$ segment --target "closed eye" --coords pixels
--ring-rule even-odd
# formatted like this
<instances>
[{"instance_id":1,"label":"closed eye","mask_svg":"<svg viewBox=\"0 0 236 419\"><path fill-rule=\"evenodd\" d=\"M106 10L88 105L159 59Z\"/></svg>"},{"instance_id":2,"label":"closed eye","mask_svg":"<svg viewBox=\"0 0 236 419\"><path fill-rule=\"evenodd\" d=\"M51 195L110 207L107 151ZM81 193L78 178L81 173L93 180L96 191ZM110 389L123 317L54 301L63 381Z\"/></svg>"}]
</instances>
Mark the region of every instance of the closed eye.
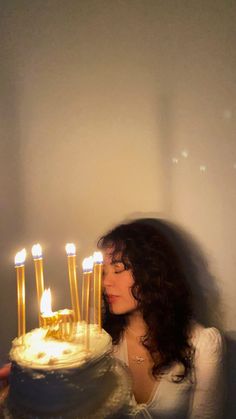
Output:
<instances>
[{"instance_id":1,"label":"closed eye","mask_svg":"<svg viewBox=\"0 0 236 419\"><path fill-rule=\"evenodd\" d=\"M112 273L118 274L123 272L127 269L122 261L115 261L108 265L106 269L106 266L103 266L102 274L103 278L110 272L110 273L114 272ZM112 268L112 270L110 270L109 266L113 267Z\"/></svg>"},{"instance_id":2,"label":"closed eye","mask_svg":"<svg viewBox=\"0 0 236 419\"><path fill-rule=\"evenodd\" d=\"M117 262L112 263L114 267L114 273L118 274L123 272L125 270L125 266L124 266L123 262L119 261L115 261Z\"/></svg>"}]
</instances>

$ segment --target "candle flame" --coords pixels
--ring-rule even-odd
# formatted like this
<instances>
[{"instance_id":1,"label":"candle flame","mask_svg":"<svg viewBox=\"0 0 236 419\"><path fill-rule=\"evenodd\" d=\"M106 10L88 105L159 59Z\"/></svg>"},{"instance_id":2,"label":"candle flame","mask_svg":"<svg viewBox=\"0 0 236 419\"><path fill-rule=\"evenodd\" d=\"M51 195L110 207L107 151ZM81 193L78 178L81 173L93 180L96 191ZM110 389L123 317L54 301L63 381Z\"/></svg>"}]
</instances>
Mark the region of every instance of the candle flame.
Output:
<instances>
[{"instance_id":1,"label":"candle flame","mask_svg":"<svg viewBox=\"0 0 236 419\"><path fill-rule=\"evenodd\" d=\"M72 243L67 243L65 247L66 248L66 252L68 256L71 255L71 256L76 254L76 246Z\"/></svg>"},{"instance_id":2,"label":"candle flame","mask_svg":"<svg viewBox=\"0 0 236 419\"><path fill-rule=\"evenodd\" d=\"M82 263L83 271L86 272L92 272L93 268L93 262L94 264L93 257L91 256L86 258L85 258Z\"/></svg>"},{"instance_id":3,"label":"candle flame","mask_svg":"<svg viewBox=\"0 0 236 419\"><path fill-rule=\"evenodd\" d=\"M32 254L33 258L41 258L42 256L42 248L40 244L38 243L32 246Z\"/></svg>"},{"instance_id":4,"label":"candle flame","mask_svg":"<svg viewBox=\"0 0 236 419\"><path fill-rule=\"evenodd\" d=\"M98 263L99 264L103 262L103 256L101 252L94 252L93 257L93 259L94 263Z\"/></svg>"},{"instance_id":5,"label":"candle flame","mask_svg":"<svg viewBox=\"0 0 236 419\"><path fill-rule=\"evenodd\" d=\"M15 259L15 265L23 265L25 261L26 257L26 250L25 248L23 249L16 254Z\"/></svg>"},{"instance_id":6,"label":"candle flame","mask_svg":"<svg viewBox=\"0 0 236 419\"><path fill-rule=\"evenodd\" d=\"M43 315L50 315L52 314L51 301L51 293L50 288L46 289L45 289L42 296L40 304L40 310Z\"/></svg>"}]
</instances>

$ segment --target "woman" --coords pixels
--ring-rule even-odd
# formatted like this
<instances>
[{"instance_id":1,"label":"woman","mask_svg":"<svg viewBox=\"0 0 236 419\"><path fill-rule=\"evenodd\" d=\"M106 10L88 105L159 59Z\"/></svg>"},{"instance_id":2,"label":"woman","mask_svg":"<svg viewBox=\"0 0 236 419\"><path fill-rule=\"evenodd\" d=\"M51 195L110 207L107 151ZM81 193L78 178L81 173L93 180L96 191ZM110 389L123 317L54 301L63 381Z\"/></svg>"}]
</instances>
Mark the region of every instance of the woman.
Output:
<instances>
[{"instance_id":1,"label":"woman","mask_svg":"<svg viewBox=\"0 0 236 419\"><path fill-rule=\"evenodd\" d=\"M222 395L222 340L219 331L214 328L205 328L194 320L191 293L183 264L177 250L168 236L165 222L158 220L156 224L146 220L139 220L120 225L101 238L97 246L104 251L104 265L103 282L105 299L104 310L104 327L112 337L114 346L114 356L126 363L130 370L133 384L133 405L135 414L140 418L181 419L186 418L213 419L221 417Z\"/></svg>"}]
</instances>

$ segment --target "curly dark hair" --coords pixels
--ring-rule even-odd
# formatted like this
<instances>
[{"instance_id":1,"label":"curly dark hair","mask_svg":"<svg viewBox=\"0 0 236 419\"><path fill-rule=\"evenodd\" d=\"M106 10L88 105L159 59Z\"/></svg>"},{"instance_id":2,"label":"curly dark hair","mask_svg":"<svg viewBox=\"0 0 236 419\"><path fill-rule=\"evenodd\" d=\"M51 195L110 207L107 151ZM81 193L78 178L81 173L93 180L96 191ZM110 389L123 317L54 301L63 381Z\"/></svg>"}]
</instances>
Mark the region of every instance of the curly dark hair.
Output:
<instances>
[{"instance_id":1,"label":"curly dark hair","mask_svg":"<svg viewBox=\"0 0 236 419\"><path fill-rule=\"evenodd\" d=\"M154 364L152 371L154 378L174 362L181 362L185 370L183 377L187 375L191 367L192 348L189 342L190 325L193 316L191 292L185 278L185 273L176 248L165 233L165 221L159 219L156 224L144 219L140 219L116 227L100 238L98 245L99 249L113 248L112 258L115 260L118 255L126 269L131 269L134 281L131 291L138 304L138 308L142 314L148 330L143 339L143 345L150 351ZM128 323L128 314L115 315L109 311L109 307L104 298L104 312L103 327L111 336L114 344L118 344Z\"/></svg>"}]
</instances>

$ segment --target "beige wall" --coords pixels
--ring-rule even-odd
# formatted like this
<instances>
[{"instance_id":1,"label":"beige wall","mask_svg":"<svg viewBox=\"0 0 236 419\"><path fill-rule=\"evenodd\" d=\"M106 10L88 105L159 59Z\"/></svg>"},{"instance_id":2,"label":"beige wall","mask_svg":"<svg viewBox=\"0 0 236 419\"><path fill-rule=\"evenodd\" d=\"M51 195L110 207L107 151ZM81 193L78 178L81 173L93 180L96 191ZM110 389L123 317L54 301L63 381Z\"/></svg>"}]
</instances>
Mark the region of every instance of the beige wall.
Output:
<instances>
[{"instance_id":1,"label":"beige wall","mask_svg":"<svg viewBox=\"0 0 236 419\"><path fill-rule=\"evenodd\" d=\"M223 324L226 331L232 332L236 330L235 276L236 223L235 219L236 141L235 77L236 71L235 26L236 4L232 1L170 1L146 0L8 1L1 1L1 43L2 53L0 73L1 107L1 313L2 359L7 354L11 339L16 335L16 313L15 276L12 262L16 251L25 245L29 249L34 242L40 241L45 250L45 276L53 291L55 308L69 303L64 244L68 241L75 241L79 249L79 262L89 252L93 251L96 238L111 225L133 215L161 214L183 225L200 243L208 258L222 297ZM27 265L28 329L36 323L35 293L32 263L29 256ZM182 155L183 151L189 152L187 158Z\"/></svg>"}]
</instances>

